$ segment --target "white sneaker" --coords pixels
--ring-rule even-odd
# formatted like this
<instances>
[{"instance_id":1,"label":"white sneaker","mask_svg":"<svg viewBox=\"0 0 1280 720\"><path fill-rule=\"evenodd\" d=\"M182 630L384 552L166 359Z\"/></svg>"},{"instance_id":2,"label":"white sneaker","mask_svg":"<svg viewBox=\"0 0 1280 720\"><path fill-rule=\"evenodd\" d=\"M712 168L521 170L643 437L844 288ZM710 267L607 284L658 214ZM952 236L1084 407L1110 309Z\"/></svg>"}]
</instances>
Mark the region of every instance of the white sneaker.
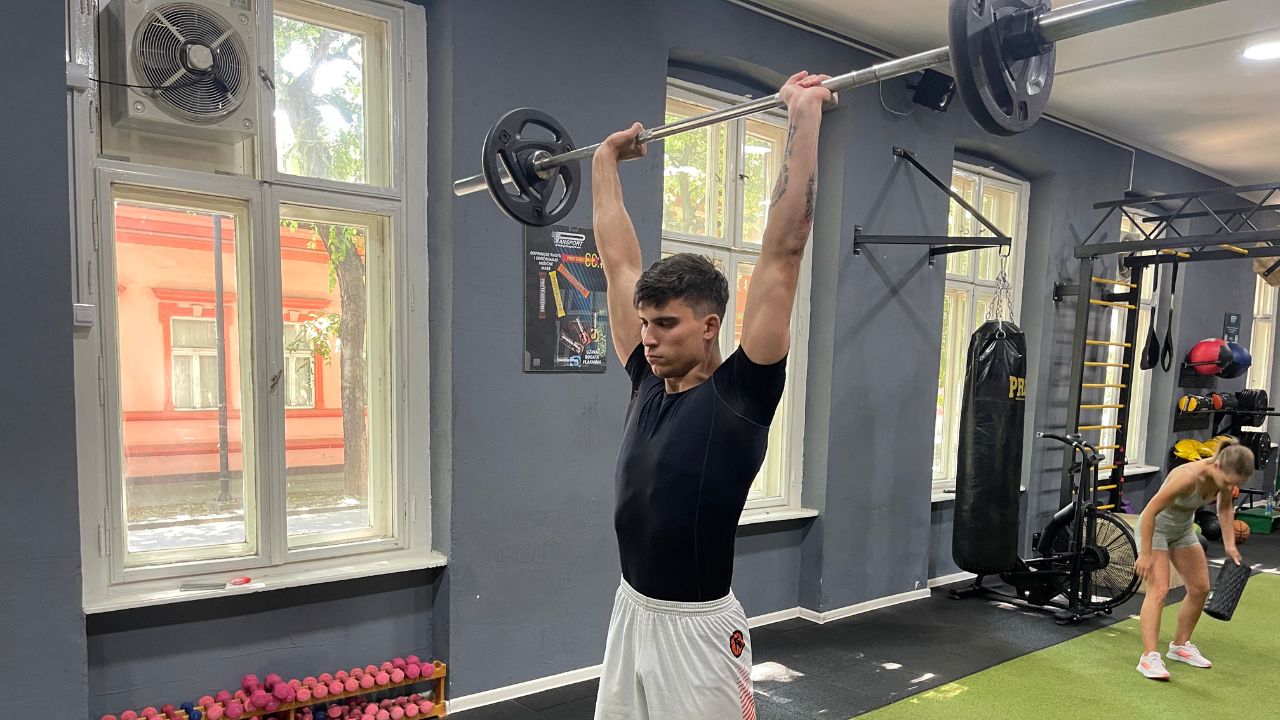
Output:
<instances>
[{"instance_id":1,"label":"white sneaker","mask_svg":"<svg viewBox=\"0 0 1280 720\"><path fill-rule=\"evenodd\" d=\"M1147 678L1158 680L1169 680L1171 676L1165 667L1163 662L1158 652L1154 651L1142 656L1136 669Z\"/></svg>"},{"instance_id":2,"label":"white sneaker","mask_svg":"<svg viewBox=\"0 0 1280 720\"><path fill-rule=\"evenodd\" d=\"M1167 657L1176 660L1201 668L1208 668L1212 667L1212 663L1201 654L1194 644L1189 641L1181 646L1170 643Z\"/></svg>"}]
</instances>

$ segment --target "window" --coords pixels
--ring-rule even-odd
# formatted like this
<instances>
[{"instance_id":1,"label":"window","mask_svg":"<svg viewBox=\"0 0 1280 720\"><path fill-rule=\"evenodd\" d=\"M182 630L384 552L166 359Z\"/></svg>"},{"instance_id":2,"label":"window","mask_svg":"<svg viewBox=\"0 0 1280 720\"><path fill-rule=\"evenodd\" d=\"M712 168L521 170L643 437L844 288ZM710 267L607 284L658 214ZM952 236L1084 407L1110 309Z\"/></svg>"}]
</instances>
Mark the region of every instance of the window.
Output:
<instances>
[{"instance_id":1,"label":"window","mask_svg":"<svg viewBox=\"0 0 1280 720\"><path fill-rule=\"evenodd\" d=\"M193 410L217 407L225 390L220 382L226 377L219 372L219 335L216 321L197 319L175 319L171 320L173 408L180 410Z\"/></svg>"},{"instance_id":2,"label":"window","mask_svg":"<svg viewBox=\"0 0 1280 720\"><path fill-rule=\"evenodd\" d=\"M101 230L92 242L77 240L78 302L98 306L95 330L77 336L77 399L100 413L83 413L79 431L86 610L93 611L163 601L189 576L248 571L255 579L290 584L350 576L354 567L420 568L443 560L430 553L426 450L405 431L410 418L426 422L425 303L408 301L425 288L425 168L395 168L390 158L425 156L423 119L402 113L407 93L416 105L426 102L421 88L405 83L407 55L420 67L426 49L420 8L396 8L365 0L260 0L273 52L263 64L275 82L258 85L266 124L252 144L275 162L257 163L263 180L189 166L173 167L117 156L104 144L94 158L75 158L91 181L74 184L80 212Z\"/></svg>"},{"instance_id":3,"label":"window","mask_svg":"<svg viewBox=\"0 0 1280 720\"><path fill-rule=\"evenodd\" d=\"M731 318L724 318L721 346L726 357L738 347L751 278L759 256L771 187L779 172L786 139L785 115L766 114L724 123L670 137L664 141L663 222L663 258L683 251L706 255L729 279ZM807 276L802 278L796 301L787 386L770 431L768 450L762 468L750 490L746 506L747 510L798 507L800 498L804 378L806 370L808 291ZM666 123L712 111L743 100L671 79L667 90ZM803 274L808 274L808 253Z\"/></svg>"},{"instance_id":4,"label":"window","mask_svg":"<svg viewBox=\"0 0 1280 720\"><path fill-rule=\"evenodd\" d=\"M1155 290L1157 273L1161 272L1161 265L1152 265L1144 268L1138 311L1137 330L1134 341L1133 355L1134 363L1131 373L1128 404L1128 420L1125 455L1129 464L1143 464L1147 461L1146 427L1149 410L1149 390L1154 369L1143 370L1140 366L1141 352L1153 318L1159 326L1158 299ZM1103 308L1107 314L1108 342L1125 343L1125 329L1129 311L1116 308ZM1119 345L1091 346L1088 360L1120 363L1125 349ZM1115 458L1116 431L1108 429L1100 432L1099 450L1104 457L1103 465L1110 465ZM1083 402L1091 402L1088 392L1101 393L1101 404L1115 405L1120 403L1120 387L1097 389L1082 388ZM1122 216L1120 230L1121 240L1140 240L1143 236L1128 216ZM1121 368L1111 367L1106 370L1104 384L1113 385L1121 384ZM1118 425L1118 410L1104 409L1100 425ZM1125 292L1124 286L1096 285L1106 291ZM1134 218L1141 220L1145 215L1130 211ZM1156 251L1142 251L1137 255L1151 255ZM1159 339L1163 340L1163 330L1158 330ZM1152 458L1159 465L1161 458ZM1166 277L1172 277L1167 270ZM1169 318L1162 318L1167 323Z\"/></svg>"},{"instance_id":5,"label":"window","mask_svg":"<svg viewBox=\"0 0 1280 720\"><path fill-rule=\"evenodd\" d=\"M948 489L954 482L957 470L958 438L968 342L971 333L986 321L994 295L1000 264L1000 248L989 248L984 250L947 254L946 277L942 311L941 355L937 393L933 461L934 490ZM1006 270L1014 303L1013 316L1017 323L1021 289L1021 275L1026 218L1026 184L982 169L958 163L953 168L951 188L1013 240L1006 263ZM948 217L948 234L952 236L979 237L992 234L958 203L950 201Z\"/></svg>"},{"instance_id":6,"label":"window","mask_svg":"<svg viewBox=\"0 0 1280 720\"><path fill-rule=\"evenodd\" d=\"M1255 278L1255 294L1250 349L1252 362L1247 375L1246 387L1250 389L1262 389L1270 392L1270 385L1275 337L1275 321L1277 298L1277 288L1268 285L1261 276ZM1262 431L1266 430L1268 419L1264 416L1257 427Z\"/></svg>"}]
</instances>

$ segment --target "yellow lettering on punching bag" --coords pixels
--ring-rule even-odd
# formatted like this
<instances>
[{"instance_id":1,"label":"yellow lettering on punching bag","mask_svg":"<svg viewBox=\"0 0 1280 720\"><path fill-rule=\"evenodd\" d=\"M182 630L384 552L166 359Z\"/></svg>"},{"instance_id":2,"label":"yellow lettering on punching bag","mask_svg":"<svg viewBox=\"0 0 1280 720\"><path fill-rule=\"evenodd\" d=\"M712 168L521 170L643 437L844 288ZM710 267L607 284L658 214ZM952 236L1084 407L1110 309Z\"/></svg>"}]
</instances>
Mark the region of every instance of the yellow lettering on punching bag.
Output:
<instances>
[{"instance_id":1,"label":"yellow lettering on punching bag","mask_svg":"<svg viewBox=\"0 0 1280 720\"><path fill-rule=\"evenodd\" d=\"M1025 400L1025 377L1009 376L1009 399Z\"/></svg>"}]
</instances>

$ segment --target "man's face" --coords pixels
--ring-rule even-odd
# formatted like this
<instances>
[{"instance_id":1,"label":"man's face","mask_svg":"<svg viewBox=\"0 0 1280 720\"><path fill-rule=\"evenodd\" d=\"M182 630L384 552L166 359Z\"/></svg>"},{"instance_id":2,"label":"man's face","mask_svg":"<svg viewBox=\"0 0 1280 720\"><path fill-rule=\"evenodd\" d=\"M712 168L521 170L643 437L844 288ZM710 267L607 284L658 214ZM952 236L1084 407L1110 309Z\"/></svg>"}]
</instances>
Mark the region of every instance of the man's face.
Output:
<instances>
[{"instance_id":1,"label":"man's face","mask_svg":"<svg viewBox=\"0 0 1280 720\"><path fill-rule=\"evenodd\" d=\"M641 321L641 335L646 357L655 375L664 379L684 376L706 357L707 342L713 342L717 339L720 327L720 318L715 315L700 316L686 301L675 299L659 307L644 302L636 308Z\"/></svg>"}]
</instances>

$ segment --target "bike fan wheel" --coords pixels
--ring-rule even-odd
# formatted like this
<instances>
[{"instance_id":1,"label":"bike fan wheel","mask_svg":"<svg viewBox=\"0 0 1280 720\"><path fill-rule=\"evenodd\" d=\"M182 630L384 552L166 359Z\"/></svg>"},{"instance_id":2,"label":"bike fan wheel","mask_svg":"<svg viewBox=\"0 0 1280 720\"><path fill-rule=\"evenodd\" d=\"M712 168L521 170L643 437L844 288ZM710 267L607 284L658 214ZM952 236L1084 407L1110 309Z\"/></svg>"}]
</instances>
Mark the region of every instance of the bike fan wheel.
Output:
<instances>
[{"instance_id":1,"label":"bike fan wheel","mask_svg":"<svg viewBox=\"0 0 1280 720\"><path fill-rule=\"evenodd\" d=\"M1084 549L1081 583L1081 606L1088 609L1103 610L1113 608L1125 602L1136 593L1140 582L1134 570L1137 556L1137 544L1128 524L1109 512L1092 511L1086 522L1094 522L1094 543ZM1054 539L1052 549L1053 554L1064 554L1070 552L1073 539L1073 523L1068 523L1061 528ZM1059 592L1070 594L1070 576L1062 576L1057 579Z\"/></svg>"}]
</instances>

